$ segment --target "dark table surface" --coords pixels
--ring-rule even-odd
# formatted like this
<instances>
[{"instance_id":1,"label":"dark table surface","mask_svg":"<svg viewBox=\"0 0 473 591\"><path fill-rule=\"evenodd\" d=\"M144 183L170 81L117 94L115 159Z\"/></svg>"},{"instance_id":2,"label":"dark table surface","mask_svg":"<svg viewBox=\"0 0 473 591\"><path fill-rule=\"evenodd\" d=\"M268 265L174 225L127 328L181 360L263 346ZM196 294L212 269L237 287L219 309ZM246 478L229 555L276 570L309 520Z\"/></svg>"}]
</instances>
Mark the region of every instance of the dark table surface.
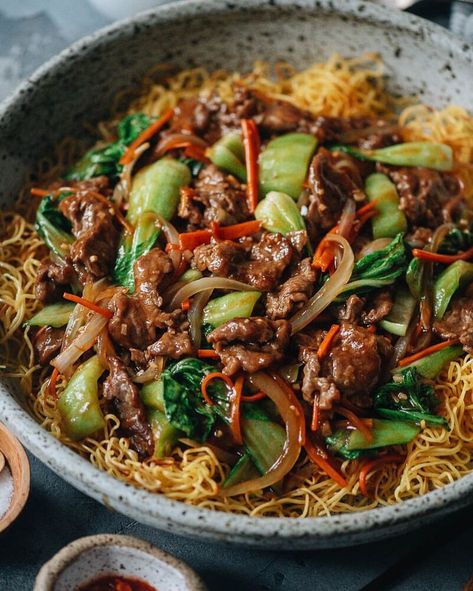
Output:
<instances>
[{"instance_id":1,"label":"dark table surface","mask_svg":"<svg viewBox=\"0 0 473 591\"><path fill-rule=\"evenodd\" d=\"M0 591L26 591L32 589L34 579L41 565L66 544L79 537L99 533L121 533L142 538L186 561L201 575L211 591L338 591L421 591L460 591L473 573L473 553L470 546L473 533L473 510L466 509L426 528L419 529L407 535L382 542L343 549L305 552L265 552L203 543L175 536L144 526L122 515L108 511L105 507L71 487L30 455L32 473L31 494L24 512L11 528L0 539ZM76 39L111 22L108 18L97 13L86 0L0 0L0 100L10 92L40 64ZM436 13L435 18L443 23L447 22L445 14Z\"/></svg>"}]
</instances>

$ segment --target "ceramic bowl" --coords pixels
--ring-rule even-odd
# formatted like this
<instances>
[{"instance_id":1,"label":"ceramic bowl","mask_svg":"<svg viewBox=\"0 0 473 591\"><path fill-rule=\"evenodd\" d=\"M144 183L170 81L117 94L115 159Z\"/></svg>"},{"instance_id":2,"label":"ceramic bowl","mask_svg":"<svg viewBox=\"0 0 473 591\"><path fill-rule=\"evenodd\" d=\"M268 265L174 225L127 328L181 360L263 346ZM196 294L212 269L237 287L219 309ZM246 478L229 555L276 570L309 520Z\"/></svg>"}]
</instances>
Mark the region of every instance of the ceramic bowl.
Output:
<instances>
[{"instance_id":1,"label":"ceramic bowl","mask_svg":"<svg viewBox=\"0 0 473 591\"><path fill-rule=\"evenodd\" d=\"M34 163L67 134L78 134L84 120L93 121L106 116L113 95L121 88L138 82L149 68L159 62L169 63L179 68L200 64L212 69L223 67L240 70L250 67L256 58L273 62L285 59L300 68L325 59L335 52L354 56L365 51L379 51L385 60L391 91L417 95L431 105L454 103L473 109L473 94L471 90L473 49L443 29L407 14L394 12L370 2L318 0L190 0L167 5L105 29L77 43L41 68L0 108L0 203L11 205L17 192ZM23 408L21 395L4 380L0 395L0 417L31 451L56 472L86 494L145 524L198 538L264 547L289 549L340 546L375 540L416 527L470 502L473 491L473 474L427 495L397 505L364 512L305 519L254 518L225 514L197 508L137 489L116 480L95 468L42 429Z\"/></svg>"},{"instance_id":2,"label":"ceramic bowl","mask_svg":"<svg viewBox=\"0 0 473 591\"><path fill-rule=\"evenodd\" d=\"M179 560L148 543L133 537L117 535L102 534L78 539L63 548L49 561L43 565L37 576L33 591L75 591L86 584L102 576L113 575L138 579L147 583L158 591L206 591L206 587L192 569Z\"/></svg>"}]
</instances>

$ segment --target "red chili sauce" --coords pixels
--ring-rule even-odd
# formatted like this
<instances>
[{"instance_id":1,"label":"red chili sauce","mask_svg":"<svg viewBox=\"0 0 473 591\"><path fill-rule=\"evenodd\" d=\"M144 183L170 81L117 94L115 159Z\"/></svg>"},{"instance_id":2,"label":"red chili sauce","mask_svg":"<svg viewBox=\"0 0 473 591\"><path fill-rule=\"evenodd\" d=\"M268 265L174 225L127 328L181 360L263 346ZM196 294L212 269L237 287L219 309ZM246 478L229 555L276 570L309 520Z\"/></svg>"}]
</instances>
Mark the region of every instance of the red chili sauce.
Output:
<instances>
[{"instance_id":1,"label":"red chili sauce","mask_svg":"<svg viewBox=\"0 0 473 591\"><path fill-rule=\"evenodd\" d=\"M156 589L145 582L135 578L116 576L104 576L96 579L79 588L81 591L157 591Z\"/></svg>"}]
</instances>

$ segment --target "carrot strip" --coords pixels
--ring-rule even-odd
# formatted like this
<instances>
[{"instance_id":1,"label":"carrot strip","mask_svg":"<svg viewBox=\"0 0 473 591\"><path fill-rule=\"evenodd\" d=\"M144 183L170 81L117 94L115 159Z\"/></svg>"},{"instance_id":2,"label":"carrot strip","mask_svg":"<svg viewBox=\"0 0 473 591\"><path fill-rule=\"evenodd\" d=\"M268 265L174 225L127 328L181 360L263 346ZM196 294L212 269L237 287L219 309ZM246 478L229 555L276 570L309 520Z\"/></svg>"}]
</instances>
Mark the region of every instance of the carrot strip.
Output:
<instances>
[{"instance_id":1,"label":"carrot strip","mask_svg":"<svg viewBox=\"0 0 473 591\"><path fill-rule=\"evenodd\" d=\"M319 396L315 394L313 402L313 409L311 423L311 429L314 433L315 432L317 431L320 417L320 413Z\"/></svg>"},{"instance_id":2,"label":"carrot strip","mask_svg":"<svg viewBox=\"0 0 473 591\"><path fill-rule=\"evenodd\" d=\"M255 211L258 201L258 157L260 144L258 131L255 122L250 119L242 119L241 123L244 146L247 175L247 192L248 202L250 213Z\"/></svg>"},{"instance_id":3,"label":"carrot strip","mask_svg":"<svg viewBox=\"0 0 473 591\"><path fill-rule=\"evenodd\" d=\"M375 199L358 209L356 213L357 217L358 217L362 216L368 212L375 210L377 205L379 201L379 199Z\"/></svg>"},{"instance_id":4,"label":"carrot strip","mask_svg":"<svg viewBox=\"0 0 473 591\"><path fill-rule=\"evenodd\" d=\"M329 352L333 341L335 337L338 333L340 329L340 326L336 324L333 324L327 333L319 346L317 352L317 356L319 360L323 359Z\"/></svg>"},{"instance_id":5,"label":"carrot strip","mask_svg":"<svg viewBox=\"0 0 473 591\"><path fill-rule=\"evenodd\" d=\"M183 301L181 305L181 309L184 311L188 311L190 309L191 303L191 302L189 298L187 298L187 299Z\"/></svg>"},{"instance_id":6,"label":"carrot strip","mask_svg":"<svg viewBox=\"0 0 473 591\"><path fill-rule=\"evenodd\" d=\"M58 368L54 368L49 381L48 387L48 391L49 395L56 399L57 397L56 386L58 377L60 376Z\"/></svg>"},{"instance_id":7,"label":"carrot strip","mask_svg":"<svg viewBox=\"0 0 473 591\"><path fill-rule=\"evenodd\" d=\"M261 221L257 220L250 221L228 226L221 227L215 222L212 223L212 231L216 239L223 240L233 240L257 233L261 228Z\"/></svg>"},{"instance_id":8,"label":"carrot strip","mask_svg":"<svg viewBox=\"0 0 473 591\"><path fill-rule=\"evenodd\" d=\"M458 339L451 339L434 345L420 351L410 356L404 358L400 360L398 366L403 367L426 356L443 349L458 342Z\"/></svg>"},{"instance_id":9,"label":"carrot strip","mask_svg":"<svg viewBox=\"0 0 473 591\"><path fill-rule=\"evenodd\" d=\"M43 197L48 195L52 192L46 190L34 187L30 190L31 195L37 197Z\"/></svg>"},{"instance_id":10,"label":"carrot strip","mask_svg":"<svg viewBox=\"0 0 473 591\"><path fill-rule=\"evenodd\" d=\"M414 257L430 261L442 263L449 264L459 260L467 260L473 257L473 246L467 250L456 255L448 255L436 253L420 249L413 249L412 253Z\"/></svg>"},{"instance_id":11,"label":"carrot strip","mask_svg":"<svg viewBox=\"0 0 473 591\"><path fill-rule=\"evenodd\" d=\"M201 384L201 392L203 397L209 406L214 404L207 392L207 387L209 383L215 379L219 379L223 380L226 384L228 386L234 391L234 385L232 381L229 377L224 374L220 372L213 372L208 374L202 379Z\"/></svg>"},{"instance_id":12,"label":"carrot strip","mask_svg":"<svg viewBox=\"0 0 473 591\"><path fill-rule=\"evenodd\" d=\"M113 313L109 310L97 305L89 300L73 294L65 292L63 295L64 299L74 302L83 306L103 316L108 319L112 319Z\"/></svg>"},{"instance_id":13,"label":"carrot strip","mask_svg":"<svg viewBox=\"0 0 473 591\"><path fill-rule=\"evenodd\" d=\"M198 349L197 354L200 359L219 359L220 357L218 353L213 349Z\"/></svg>"},{"instance_id":14,"label":"carrot strip","mask_svg":"<svg viewBox=\"0 0 473 591\"><path fill-rule=\"evenodd\" d=\"M153 123L138 136L128 147L120 159L119 163L123 165L129 164L135 158L135 150L159 131L172 117L174 113L174 109L170 109L161 117Z\"/></svg>"},{"instance_id":15,"label":"carrot strip","mask_svg":"<svg viewBox=\"0 0 473 591\"><path fill-rule=\"evenodd\" d=\"M359 430L367 442L371 442L373 439L373 435L370 429L365 422L352 411L341 406L337 406L335 410L339 414L345 417L350 422L352 426Z\"/></svg>"},{"instance_id":16,"label":"carrot strip","mask_svg":"<svg viewBox=\"0 0 473 591\"><path fill-rule=\"evenodd\" d=\"M315 464L342 488L348 487L348 483L344 476L340 473L337 470L330 462L321 448L313 443L309 438L307 438L304 447L309 459Z\"/></svg>"},{"instance_id":17,"label":"carrot strip","mask_svg":"<svg viewBox=\"0 0 473 591\"><path fill-rule=\"evenodd\" d=\"M230 416L230 420L231 428L234 440L237 444L242 445L243 441L241 429L241 403L242 393L244 381L244 376L240 375L236 380L233 389L234 393L231 408Z\"/></svg>"},{"instance_id":18,"label":"carrot strip","mask_svg":"<svg viewBox=\"0 0 473 591\"><path fill-rule=\"evenodd\" d=\"M263 392L259 392L253 395L241 396L241 402L250 403L256 402L261 400L265 398L267 395Z\"/></svg>"},{"instance_id":19,"label":"carrot strip","mask_svg":"<svg viewBox=\"0 0 473 591\"><path fill-rule=\"evenodd\" d=\"M212 237L212 232L209 230L195 230L197 231L183 233L179 234L179 240L180 246L182 250L194 250L198 246L202 244L208 244Z\"/></svg>"},{"instance_id":20,"label":"carrot strip","mask_svg":"<svg viewBox=\"0 0 473 591\"><path fill-rule=\"evenodd\" d=\"M405 458L399 455L391 454L366 462L362 467L359 474L359 484L360 492L366 497L370 497L370 495L367 486L367 477L370 472L386 463L399 463L403 462Z\"/></svg>"},{"instance_id":21,"label":"carrot strip","mask_svg":"<svg viewBox=\"0 0 473 591\"><path fill-rule=\"evenodd\" d=\"M210 159L206 156L205 151L202 147L190 144L192 145L187 146L184 152L184 155L189 158L202 162L206 163L210 163Z\"/></svg>"}]
</instances>

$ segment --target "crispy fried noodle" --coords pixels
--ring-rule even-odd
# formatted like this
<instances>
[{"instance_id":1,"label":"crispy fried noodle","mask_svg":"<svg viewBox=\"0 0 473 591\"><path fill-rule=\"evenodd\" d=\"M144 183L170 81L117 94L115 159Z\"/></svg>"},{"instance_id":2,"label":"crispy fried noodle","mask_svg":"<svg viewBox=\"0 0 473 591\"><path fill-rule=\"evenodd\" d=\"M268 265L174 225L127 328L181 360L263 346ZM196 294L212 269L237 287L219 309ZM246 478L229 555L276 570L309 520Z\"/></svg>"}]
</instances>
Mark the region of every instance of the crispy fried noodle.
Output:
<instances>
[{"instance_id":1,"label":"crispy fried noodle","mask_svg":"<svg viewBox=\"0 0 473 591\"><path fill-rule=\"evenodd\" d=\"M180 501L215 510L258 516L308 517L363 510L404 501L446 485L473 471L473 359L470 355L449 364L435 381L435 389L441 401L441 414L448 420L449 428L426 427L408 444L405 462L384 465L368 475L372 496L360 495L357 462L345 460L340 469L349 484L344 489L322 471L315 470L306 457L300 459L285 482L284 490L279 496L269 490L224 497L218 493L231 468L212 446L189 442L177 446L170 457L141 460L127 439L119 434L120 421L102 402L106 428L94 438L72 441L63 431L56 399L48 391L48 370L36 364L28 328L23 323L41 308L34 295L35 276L47 252L32 223L36 204L27 187L19 199L17 209L0 213L0 363L8 377L19 380L34 414L45 429L103 470L121 480ZM127 110L159 117L181 99L216 90L225 101L231 102L235 81L272 98L283 99L315 115L376 117L397 114L405 141L430 140L451 145L468 200L473 202L473 118L461 107L449 106L439 111L426 106L393 99L386 91L383 64L377 55L365 55L353 60L337 56L300 72L285 64L279 64L274 71L259 61L250 73L208 72L202 67L174 73L160 66L145 78L141 94L136 98L130 90L117 95L112 120L98 125L100 143L113 141L117 121ZM76 159L83 149L79 141L66 139L58 146L55 160L39 163L40 177L46 182L56 178ZM56 386L59 395L65 387L64 377L60 377Z\"/></svg>"}]
</instances>

